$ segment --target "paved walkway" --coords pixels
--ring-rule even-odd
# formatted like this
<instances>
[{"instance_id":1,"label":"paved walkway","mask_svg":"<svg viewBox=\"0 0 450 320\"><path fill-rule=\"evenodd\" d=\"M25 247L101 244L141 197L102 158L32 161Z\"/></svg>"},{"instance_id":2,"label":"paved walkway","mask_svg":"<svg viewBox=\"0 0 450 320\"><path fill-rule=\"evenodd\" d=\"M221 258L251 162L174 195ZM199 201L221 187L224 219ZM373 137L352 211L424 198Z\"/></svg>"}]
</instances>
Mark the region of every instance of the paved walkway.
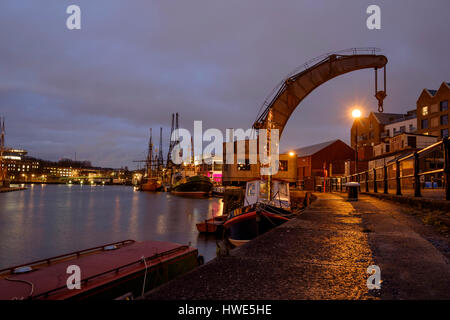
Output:
<instances>
[{"instance_id":1,"label":"paved walkway","mask_svg":"<svg viewBox=\"0 0 450 320\"><path fill-rule=\"evenodd\" d=\"M336 194L317 194L318 198L302 215L263 235L238 249L232 250L231 256L214 260L181 277L176 279L149 293L146 299L376 299L380 298L393 299L450 299L450 265L445 253L448 253L448 239L443 238L402 212L401 206L363 195L359 202L348 202ZM372 263L381 267L382 290L369 291L366 285L367 276L366 270Z\"/></svg>"}]
</instances>

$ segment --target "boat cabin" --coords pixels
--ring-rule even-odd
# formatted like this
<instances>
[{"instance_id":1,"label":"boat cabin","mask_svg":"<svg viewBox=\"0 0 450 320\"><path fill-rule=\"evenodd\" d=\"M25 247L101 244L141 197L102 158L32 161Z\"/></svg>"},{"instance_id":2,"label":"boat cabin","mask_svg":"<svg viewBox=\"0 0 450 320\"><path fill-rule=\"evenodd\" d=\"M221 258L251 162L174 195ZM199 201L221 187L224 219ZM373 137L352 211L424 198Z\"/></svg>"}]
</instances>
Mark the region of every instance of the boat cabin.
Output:
<instances>
[{"instance_id":1,"label":"boat cabin","mask_svg":"<svg viewBox=\"0 0 450 320\"><path fill-rule=\"evenodd\" d=\"M247 182L246 187L246 191L245 196L244 205L251 205L258 202L263 202L278 207L288 209L290 208L290 204L289 183L285 181L279 180L273 180L272 185L272 198L269 202L267 193L268 191L268 180L255 180Z\"/></svg>"}]
</instances>

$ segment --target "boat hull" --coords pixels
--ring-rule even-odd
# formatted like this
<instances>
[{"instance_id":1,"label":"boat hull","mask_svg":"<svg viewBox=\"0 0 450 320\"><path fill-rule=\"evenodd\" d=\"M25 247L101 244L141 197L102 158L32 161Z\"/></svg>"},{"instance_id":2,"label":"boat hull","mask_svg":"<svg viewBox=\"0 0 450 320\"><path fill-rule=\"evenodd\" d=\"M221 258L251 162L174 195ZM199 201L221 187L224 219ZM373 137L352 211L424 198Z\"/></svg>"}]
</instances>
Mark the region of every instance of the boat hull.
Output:
<instances>
[{"instance_id":1,"label":"boat hull","mask_svg":"<svg viewBox=\"0 0 450 320\"><path fill-rule=\"evenodd\" d=\"M229 241L236 246L241 245L250 240L278 226L291 219L285 214L279 214L277 211L281 209L268 207L261 208L256 205L252 205L238 210L230 215L230 218L225 222L224 226L229 232ZM286 213L285 209L284 211L279 213Z\"/></svg>"},{"instance_id":2,"label":"boat hull","mask_svg":"<svg viewBox=\"0 0 450 320\"><path fill-rule=\"evenodd\" d=\"M151 192L160 191L162 188L162 183L156 180L149 180L144 183L140 185L139 190L142 191L147 191Z\"/></svg>"},{"instance_id":3,"label":"boat hull","mask_svg":"<svg viewBox=\"0 0 450 320\"><path fill-rule=\"evenodd\" d=\"M186 196L193 197L207 197L210 193L212 188L212 184L209 178L201 176L194 176L196 177L191 177L182 182L177 185L173 186L171 192L176 195Z\"/></svg>"},{"instance_id":4,"label":"boat hull","mask_svg":"<svg viewBox=\"0 0 450 320\"><path fill-rule=\"evenodd\" d=\"M201 198L204 197L208 197L210 193L209 191L171 191L172 194L180 196L193 197L197 197Z\"/></svg>"},{"instance_id":5,"label":"boat hull","mask_svg":"<svg viewBox=\"0 0 450 320\"><path fill-rule=\"evenodd\" d=\"M220 216L218 217L212 218L196 224L197 230L201 233L219 233L223 231L223 225L225 221L226 217L227 216Z\"/></svg>"}]
</instances>

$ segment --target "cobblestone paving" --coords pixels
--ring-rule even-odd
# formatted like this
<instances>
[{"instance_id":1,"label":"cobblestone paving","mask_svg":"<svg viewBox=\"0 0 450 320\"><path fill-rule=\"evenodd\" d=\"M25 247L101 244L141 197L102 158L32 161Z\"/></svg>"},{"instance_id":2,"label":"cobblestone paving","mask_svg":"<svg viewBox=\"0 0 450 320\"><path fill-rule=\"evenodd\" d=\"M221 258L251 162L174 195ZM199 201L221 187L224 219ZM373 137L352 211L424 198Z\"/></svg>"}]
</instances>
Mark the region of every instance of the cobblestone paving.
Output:
<instances>
[{"instance_id":1,"label":"cobblestone paving","mask_svg":"<svg viewBox=\"0 0 450 320\"><path fill-rule=\"evenodd\" d=\"M450 239L434 231L432 227L424 225L416 218L403 213L406 207L387 201L376 199L372 197L363 196L360 201L353 203L356 211L361 213L364 228L368 231L369 242L375 262L381 269L382 282L381 297L385 299L450 299L450 276L449 249Z\"/></svg>"},{"instance_id":2,"label":"cobblestone paving","mask_svg":"<svg viewBox=\"0 0 450 320\"><path fill-rule=\"evenodd\" d=\"M146 299L378 299L449 298L449 266L447 258L428 241L411 228L412 222L397 210L394 205L364 195L359 202L347 202L341 196L333 194L318 194L318 198L302 215L263 235L238 249L232 250L230 257L218 258L173 281L149 293ZM381 267L382 289L369 291L366 284L367 277L366 268L374 263Z\"/></svg>"}]
</instances>

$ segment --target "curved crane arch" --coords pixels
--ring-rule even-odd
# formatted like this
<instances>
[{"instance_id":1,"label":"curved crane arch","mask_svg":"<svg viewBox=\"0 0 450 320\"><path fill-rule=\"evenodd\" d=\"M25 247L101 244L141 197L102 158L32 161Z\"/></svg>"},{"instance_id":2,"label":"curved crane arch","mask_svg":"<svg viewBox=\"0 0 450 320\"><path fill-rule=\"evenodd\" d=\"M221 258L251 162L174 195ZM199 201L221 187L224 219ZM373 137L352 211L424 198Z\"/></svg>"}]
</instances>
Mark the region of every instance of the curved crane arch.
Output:
<instances>
[{"instance_id":1,"label":"curved crane arch","mask_svg":"<svg viewBox=\"0 0 450 320\"><path fill-rule=\"evenodd\" d=\"M379 107L382 112L382 103L386 95L385 91L377 91L377 69L384 68L389 60L383 55L378 55L374 53L380 49L372 48L364 48L360 49L350 49L333 53L318 57L303 65L305 70L293 73L276 88L273 92L277 92L269 103L263 103L266 108L252 126L257 129L267 128L271 113L271 127L279 129L280 137L291 115L305 97L322 84L338 76L357 70L369 68L374 68L376 77L375 96L379 102ZM372 52L368 54L360 54L361 51ZM320 61L310 67L309 64L319 60ZM386 81L384 89L386 90Z\"/></svg>"}]
</instances>

